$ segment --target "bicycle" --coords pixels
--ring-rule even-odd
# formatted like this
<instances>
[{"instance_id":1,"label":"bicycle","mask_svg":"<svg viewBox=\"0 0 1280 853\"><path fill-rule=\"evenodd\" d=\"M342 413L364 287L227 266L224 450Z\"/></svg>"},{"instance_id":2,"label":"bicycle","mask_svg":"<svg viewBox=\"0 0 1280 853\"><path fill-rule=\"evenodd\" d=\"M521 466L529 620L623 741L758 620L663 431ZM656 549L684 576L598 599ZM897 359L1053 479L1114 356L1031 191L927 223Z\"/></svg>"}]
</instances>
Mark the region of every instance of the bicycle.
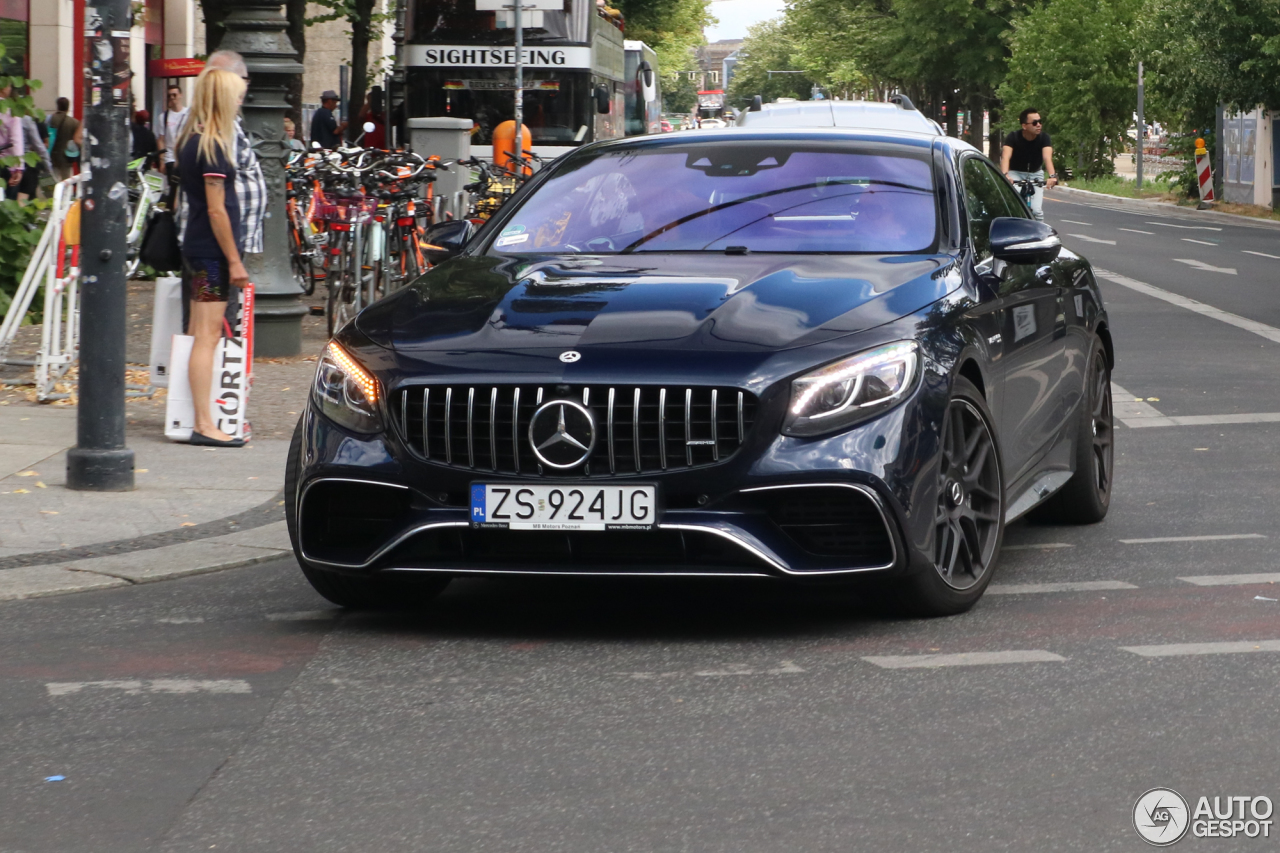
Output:
<instances>
[{"instance_id":1,"label":"bicycle","mask_svg":"<svg viewBox=\"0 0 1280 853\"><path fill-rule=\"evenodd\" d=\"M1046 186L1046 181L1038 178L1021 178L1023 179L1011 180L1011 184L1017 189L1022 200L1027 209L1031 210L1030 200L1035 197L1036 188L1041 188ZM1037 219L1042 219L1044 214L1041 214Z\"/></svg>"},{"instance_id":2,"label":"bicycle","mask_svg":"<svg viewBox=\"0 0 1280 853\"><path fill-rule=\"evenodd\" d=\"M126 277L132 279L140 266L139 256L142 242L151 213L157 207L165 188L165 176L148 168L150 156L144 156L128 163L130 185L128 189L130 207L129 229L126 234Z\"/></svg>"}]
</instances>

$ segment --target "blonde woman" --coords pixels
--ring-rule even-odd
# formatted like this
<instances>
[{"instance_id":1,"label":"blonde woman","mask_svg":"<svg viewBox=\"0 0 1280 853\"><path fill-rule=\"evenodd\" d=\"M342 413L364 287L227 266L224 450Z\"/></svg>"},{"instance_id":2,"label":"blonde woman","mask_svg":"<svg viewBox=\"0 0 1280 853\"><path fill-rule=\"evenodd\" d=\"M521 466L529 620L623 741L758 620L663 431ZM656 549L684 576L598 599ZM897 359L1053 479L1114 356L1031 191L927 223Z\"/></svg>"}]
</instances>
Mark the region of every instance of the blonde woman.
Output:
<instances>
[{"instance_id":1,"label":"blonde woman","mask_svg":"<svg viewBox=\"0 0 1280 853\"><path fill-rule=\"evenodd\" d=\"M217 447L240 447L245 443L220 431L212 417L210 403L213 363L231 288L244 288L249 280L241 256L242 235L241 214L235 187L237 154L236 149L236 119L246 88L244 80L233 72L218 68L206 68L196 80L188 119L178 139L177 158L182 190L188 203L188 216L182 245L191 309L189 331L195 337L188 370L196 420L189 442L194 445Z\"/></svg>"}]
</instances>

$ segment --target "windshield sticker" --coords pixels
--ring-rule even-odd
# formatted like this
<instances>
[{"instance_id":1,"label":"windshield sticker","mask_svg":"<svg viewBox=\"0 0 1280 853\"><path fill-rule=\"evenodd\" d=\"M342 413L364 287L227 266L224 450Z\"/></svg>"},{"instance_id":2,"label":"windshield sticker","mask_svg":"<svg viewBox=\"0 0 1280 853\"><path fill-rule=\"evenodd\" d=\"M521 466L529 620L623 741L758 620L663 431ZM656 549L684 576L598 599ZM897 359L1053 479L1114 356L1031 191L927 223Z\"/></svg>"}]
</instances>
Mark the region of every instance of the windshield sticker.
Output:
<instances>
[{"instance_id":1,"label":"windshield sticker","mask_svg":"<svg viewBox=\"0 0 1280 853\"><path fill-rule=\"evenodd\" d=\"M495 243L495 247L503 247L526 242L531 236L526 233L521 233L500 237Z\"/></svg>"},{"instance_id":2,"label":"windshield sticker","mask_svg":"<svg viewBox=\"0 0 1280 853\"><path fill-rule=\"evenodd\" d=\"M524 233L526 229L524 225L511 225L504 229L501 236L505 236Z\"/></svg>"}]
</instances>

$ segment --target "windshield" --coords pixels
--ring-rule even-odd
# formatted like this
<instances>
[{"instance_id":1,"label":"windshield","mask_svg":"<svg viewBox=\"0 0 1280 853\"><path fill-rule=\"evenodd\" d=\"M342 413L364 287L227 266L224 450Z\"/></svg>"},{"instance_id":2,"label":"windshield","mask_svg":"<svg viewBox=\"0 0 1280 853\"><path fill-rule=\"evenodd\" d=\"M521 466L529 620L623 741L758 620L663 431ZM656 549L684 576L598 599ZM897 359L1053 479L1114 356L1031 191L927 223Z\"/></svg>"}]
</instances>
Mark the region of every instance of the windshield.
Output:
<instances>
[{"instance_id":1,"label":"windshield","mask_svg":"<svg viewBox=\"0 0 1280 853\"><path fill-rule=\"evenodd\" d=\"M614 148L568 161L514 212L489 249L499 253L591 253L738 251L793 253L912 253L932 250L936 238L936 206L927 151L920 154L797 143L743 141L640 148Z\"/></svg>"},{"instance_id":2,"label":"windshield","mask_svg":"<svg viewBox=\"0 0 1280 853\"><path fill-rule=\"evenodd\" d=\"M511 68L496 69L465 68L448 70L430 69L409 69L408 103L411 115L468 118L474 122L471 145L491 145L494 127L514 117L514 73ZM524 73L524 125L530 129L533 145L576 145L589 138L587 126L594 117L590 114L589 71L556 71L540 69Z\"/></svg>"}]
</instances>

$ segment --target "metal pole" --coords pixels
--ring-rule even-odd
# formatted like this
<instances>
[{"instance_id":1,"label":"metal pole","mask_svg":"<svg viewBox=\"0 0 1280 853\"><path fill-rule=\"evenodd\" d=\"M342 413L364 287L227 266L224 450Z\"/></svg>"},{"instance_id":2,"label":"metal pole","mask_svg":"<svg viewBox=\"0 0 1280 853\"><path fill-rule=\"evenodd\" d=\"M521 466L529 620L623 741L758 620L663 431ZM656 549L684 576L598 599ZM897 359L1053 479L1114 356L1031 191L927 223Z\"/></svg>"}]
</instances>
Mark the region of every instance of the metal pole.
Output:
<instances>
[{"instance_id":1,"label":"metal pole","mask_svg":"<svg viewBox=\"0 0 1280 853\"><path fill-rule=\"evenodd\" d=\"M1137 143L1135 156L1136 172L1136 188L1141 190L1143 181L1143 169L1145 134L1144 107L1144 92L1143 63L1139 60L1138 67L1137 108Z\"/></svg>"},{"instance_id":2,"label":"metal pole","mask_svg":"<svg viewBox=\"0 0 1280 853\"><path fill-rule=\"evenodd\" d=\"M516 157L517 167L522 174L523 164L522 131L523 123L523 33L522 12L523 0L515 0L513 20L515 31L515 65L514 69L515 77L515 149L513 153Z\"/></svg>"},{"instance_id":3,"label":"metal pole","mask_svg":"<svg viewBox=\"0 0 1280 853\"><path fill-rule=\"evenodd\" d=\"M129 118L131 109L129 60L131 16L129 0L98 0L97 5L86 8L86 56L91 58L86 78L85 144L92 173L85 191L82 226L82 292L77 445L67 453L67 488L79 490L126 491L134 489L134 452L125 446L126 246L127 216L126 163L131 141Z\"/></svg>"},{"instance_id":4,"label":"metal pole","mask_svg":"<svg viewBox=\"0 0 1280 853\"><path fill-rule=\"evenodd\" d=\"M263 224L263 252L246 254L245 266L255 287L254 317L255 325L254 355L261 357L287 357L301 353L301 319L309 310L300 302L301 291L290 271L287 219L285 215L285 161L288 151L283 134L283 120L289 105L286 98L291 78L304 72L287 33L287 24L279 0L238 0L224 22L226 33L219 47L237 51L244 56L250 79L243 107L244 128L259 159L267 189L267 212Z\"/></svg>"}]
</instances>

